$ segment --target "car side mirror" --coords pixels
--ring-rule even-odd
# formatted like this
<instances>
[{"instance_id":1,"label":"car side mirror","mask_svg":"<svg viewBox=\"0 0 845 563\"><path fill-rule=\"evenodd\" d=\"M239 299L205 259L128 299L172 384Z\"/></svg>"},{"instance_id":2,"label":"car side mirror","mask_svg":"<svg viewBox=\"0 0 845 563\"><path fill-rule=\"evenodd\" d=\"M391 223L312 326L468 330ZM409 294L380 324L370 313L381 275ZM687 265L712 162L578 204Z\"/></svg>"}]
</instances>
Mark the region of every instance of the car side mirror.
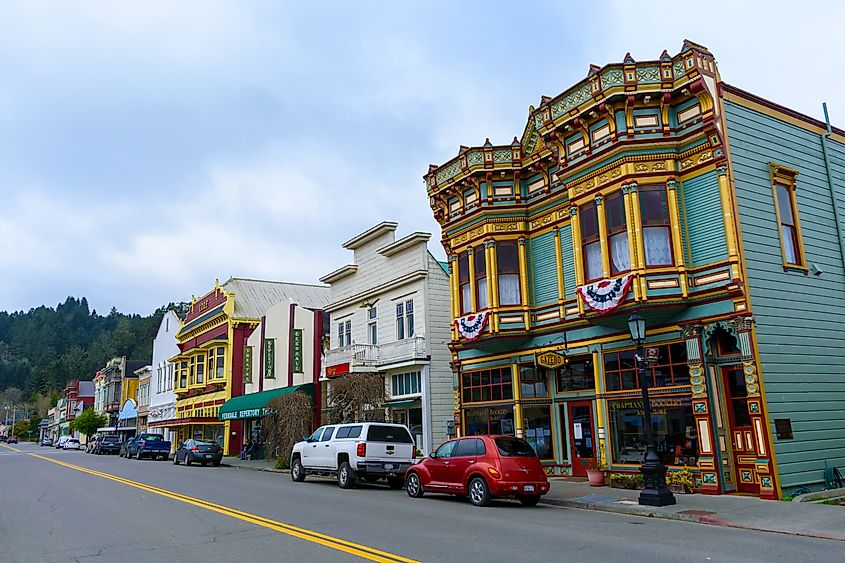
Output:
<instances>
[{"instance_id":1,"label":"car side mirror","mask_svg":"<svg viewBox=\"0 0 845 563\"><path fill-rule=\"evenodd\" d=\"M429 455L429 457L433 459L437 457L436 454L436 452L431 452Z\"/></svg>"}]
</instances>

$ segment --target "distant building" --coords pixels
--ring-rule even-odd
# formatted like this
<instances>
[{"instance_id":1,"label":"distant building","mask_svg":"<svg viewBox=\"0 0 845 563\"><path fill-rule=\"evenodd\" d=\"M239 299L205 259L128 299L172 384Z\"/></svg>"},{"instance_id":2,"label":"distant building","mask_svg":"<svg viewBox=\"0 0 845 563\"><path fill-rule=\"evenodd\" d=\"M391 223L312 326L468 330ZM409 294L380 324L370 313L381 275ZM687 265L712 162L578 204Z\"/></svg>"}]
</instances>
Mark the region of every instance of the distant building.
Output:
<instances>
[{"instance_id":1,"label":"distant building","mask_svg":"<svg viewBox=\"0 0 845 563\"><path fill-rule=\"evenodd\" d=\"M162 432L166 440L170 441L175 449L175 435L169 425L176 420L176 396L173 390L175 381L175 364L168 359L180 354L176 336L181 326L181 322L175 311L166 311L163 317L153 343L152 372L150 386L150 395L148 419L148 427L151 431Z\"/></svg>"},{"instance_id":2,"label":"distant building","mask_svg":"<svg viewBox=\"0 0 845 563\"><path fill-rule=\"evenodd\" d=\"M147 432L150 400L151 377L152 373L150 364L135 371L135 373L138 377L138 389L136 395L136 400L138 408L137 415L137 433Z\"/></svg>"},{"instance_id":3,"label":"distant building","mask_svg":"<svg viewBox=\"0 0 845 563\"><path fill-rule=\"evenodd\" d=\"M138 386L138 375L134 372L149 363L141 360L127 360L125 356L110 359L104 368L98 371L94 379L95 391L95 410L106 414L109 419L107 427L115 427L118 419L118 414L129 398L134 402Z\"/></svg>"},{"instance_id":4,"label":"distant building","mask_svg":"<svg viewBox=\"0 0 845 563\"><path fill-rule=\"evenodd\" d=\"M168 360L175 365L176 421L168 426L177 432L177 442L192 438L219 442L224 449L225 455L237 455L245 438L242 420L219 420L221 407L226 401L243 393L244 359L247 340L268 310L275 304L290 299L304 307L319 306L325 302L325 286L235 278L231 278L223 284L216 283L213 289L198 299L193 299L184 321L177 334L179 353Z\"/></svg>"},{"instance_id":5,"label":"distant building","mask_svg":"<svg viewBox=\"0 0 845 563\"><path fill-rule=\"evenodd\" d=\"M550 474L583 475L590 462L605 461L612 472L637 472L644 453L642 391L626 319L635 311L646 318L650 365L646 371L659 454L671 471L692 467L697 491L714 494L740 492L775 499L799 486L822 487L826 472L845 465L845 341L841 328L845 304L845 132L722 82L713 54L688 40L679 53L647 61L626 60L600 67L591 64L586 77L555 97L542 97L538 107L531 107L522 136L507 145L462 146L454 159L430 168L425 178L430 203L452 263L451 315L456 321L451 344L458 383L454 416L461 434L504 433L523 437L534 446Z\"/></svg>"},{"instance_id":6,"label":"distant building","mask_svg":"<svg viewBox=\"0 0 845 563\"><path fill-rule=\"evenodd\" d=\"M448 344L450 338L449 279L447 266L438 262L427 248L431 233L414 232L396 241L395 234L398 224L394 222L382 222L344 243L343 248L353 251L354 262L320 278L331 287L331 303L325 308L330 314L330 348L326 353L324 374L327 381L327 395L330 402L332 380L356 372L374 372L383 375L388 393L388 413L391 420L408 426L420 450L426 453L448 437L453 407L453 381Z\"/></svg>"}]
</instances>

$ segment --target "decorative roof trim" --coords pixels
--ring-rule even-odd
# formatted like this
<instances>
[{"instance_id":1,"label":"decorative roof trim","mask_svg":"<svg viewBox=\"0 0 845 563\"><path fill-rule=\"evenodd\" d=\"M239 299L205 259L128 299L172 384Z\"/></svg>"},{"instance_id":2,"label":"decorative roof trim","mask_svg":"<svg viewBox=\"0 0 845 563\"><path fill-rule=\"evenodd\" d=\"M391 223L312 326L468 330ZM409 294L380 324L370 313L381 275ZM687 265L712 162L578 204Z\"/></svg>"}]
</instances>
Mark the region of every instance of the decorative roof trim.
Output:
<instances>
[{"instance_id":1,"label":"decorative roof trim","mask_svg":"<svg viewBox=\"0 0 845 563\"><path fill-rule=\"evenodd\" d=\"M341 279L357 272L358 268L358 264L348 264L320 278L319 281L326 284L330 284Z\"/></svg>"},{"instance_id":2,"label":"decorative roof trim","mask_svg":"<svg viewBox=\"0 0 845 563\"><path fill-rule=\"evenodd\" d=\"M423 232L414 232L394 242L382 247L377 250L378 253L386 257L391 256L418 244L427 244L431 237L431 233Z\"/></svg>"},{"instance_id":3,"label":"decorative roof trim","mask_svg":"<svg viewBox=\"0 0 845 563\"><path fill-rule=\"evenodd\" d=\"M365 244L373 239L386 233L395 231L398 227L398 222L384 221L358 235L344 243L342 247L349 250L353 250Z\"/></svg>"}]
</instances>

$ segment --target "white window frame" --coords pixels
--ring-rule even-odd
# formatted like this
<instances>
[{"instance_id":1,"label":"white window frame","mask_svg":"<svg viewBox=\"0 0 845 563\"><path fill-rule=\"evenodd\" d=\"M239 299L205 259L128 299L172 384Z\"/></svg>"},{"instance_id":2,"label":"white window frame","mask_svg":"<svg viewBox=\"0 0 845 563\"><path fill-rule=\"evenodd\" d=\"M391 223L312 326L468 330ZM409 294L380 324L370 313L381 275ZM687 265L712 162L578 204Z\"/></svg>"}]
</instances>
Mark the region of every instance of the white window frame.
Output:
<instances>
[{"instance_id":1,"label":"white window frame","mask_svg":"<svg viewBox=\"0 0 845 563\"><path fill-rule=\"evenodd\" d=\"M367 332L369 345L378 345L378 325L377 327L378 314L377 307L374 306L369 308L367 314L368 319Z\"/></svg>"}]
</instances>

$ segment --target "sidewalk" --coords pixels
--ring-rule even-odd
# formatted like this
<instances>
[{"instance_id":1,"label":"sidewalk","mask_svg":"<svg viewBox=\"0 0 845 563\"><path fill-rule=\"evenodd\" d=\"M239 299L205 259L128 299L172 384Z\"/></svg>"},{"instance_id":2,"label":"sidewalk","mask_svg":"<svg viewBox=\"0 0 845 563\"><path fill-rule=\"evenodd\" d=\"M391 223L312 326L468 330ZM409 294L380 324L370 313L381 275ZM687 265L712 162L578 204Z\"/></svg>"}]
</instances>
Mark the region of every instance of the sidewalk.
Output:
<instances>
[{"instance_id":1,"label":"sidewalk","mask_svg":"<svg viewBox=\"0 0 845 563\"><path fill-rule=\"evenodd\" d=\"M639 491L606 487L590 487L588 482L579 482L556 478L550 478L551 491L541 499L542 503L566 507L676 520L698 523L845 541L845 507L820 504L762 500L750 496L685 494L676 495L677 505L660 508L641 506L637 502ZM273 460L241 460L237 457L224 457L221 465L240 469L284 473L289 471L275 469Z\"/></svg>"},{"instance_id":2,"label":"sidewalk","mask_svg":"<svg viewBox=\"0 0 845 563\"><path fill-rule=\"evenodd\" d=\"M763 500L749 496L686 494L676 495L677 505L660 508L641 506L637 502L639 491L606 487L590 487L589 483L550 478L551 490L540 502L553 505L634 515L686 521L699 523L845 541L845 507L820 504Z\"/></svg>"},{"instance_id":3,"label":"sidewalk","mask_svg":"<svg viewBox=\"0 0 845 563\"><path fill-rule=\"evenodd\" d=\"M275 461L263 459L257 460L242 460L238 457L224 457L221 462L221 466L231 467L240 469L284 473L290 472L287 470L283 470L275 469Z\"/></svg>"}]
</instances>

